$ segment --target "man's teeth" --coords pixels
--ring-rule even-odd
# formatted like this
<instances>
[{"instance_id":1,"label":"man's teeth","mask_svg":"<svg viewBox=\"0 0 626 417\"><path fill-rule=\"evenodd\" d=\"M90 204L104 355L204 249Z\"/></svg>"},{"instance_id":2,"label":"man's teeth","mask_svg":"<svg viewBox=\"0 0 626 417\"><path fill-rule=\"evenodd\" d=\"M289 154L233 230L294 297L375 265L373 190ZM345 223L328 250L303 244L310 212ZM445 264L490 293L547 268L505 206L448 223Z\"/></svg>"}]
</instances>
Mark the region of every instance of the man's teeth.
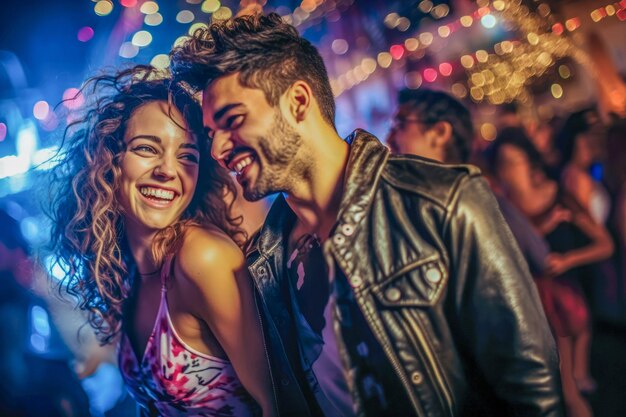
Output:
<instances>
[{"instance_id":1,"label":"man's teeth","mask_svg":"<svg viewBox=\"0 0 626 417\"><path fill-rule=\"evenodd\" d=\"M239 174L241 173L243 169L252 163L253 159L253 158L249 156L245 158L237 163L234 167L236 172Z\"/></svg>"},{"instance_id":2,"label":"man's teeth","mask_svg":"<svg viewBox=\"0 0 626 417\"><path fill-rule=\"evenodd\" d=\"M141 187L140 190L141 194L145 196L155 197L160 199L169 200L174 200L174 192L166 190L148 187Z\"/></svg>"}]
</instances>

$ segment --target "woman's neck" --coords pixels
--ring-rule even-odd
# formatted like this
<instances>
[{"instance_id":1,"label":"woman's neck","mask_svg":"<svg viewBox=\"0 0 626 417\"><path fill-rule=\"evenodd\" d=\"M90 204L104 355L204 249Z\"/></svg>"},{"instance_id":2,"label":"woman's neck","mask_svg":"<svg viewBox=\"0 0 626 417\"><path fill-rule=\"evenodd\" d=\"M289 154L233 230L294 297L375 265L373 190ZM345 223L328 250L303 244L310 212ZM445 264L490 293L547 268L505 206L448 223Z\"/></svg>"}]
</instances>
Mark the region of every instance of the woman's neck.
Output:
<instances>
[{"instance_id":1,"label":"woman's neck","mask_svg":"<svg viewBox=\"0 0 626 417\"><path fill-rule=\"evenodd\" d=\"M137 233L127 230L126 237L129 249L137 267L137 270L140 275L149 275L154 273L158 270L152 251L152 244L157 231L146 233Z\"/></svg>"}]
</instances>

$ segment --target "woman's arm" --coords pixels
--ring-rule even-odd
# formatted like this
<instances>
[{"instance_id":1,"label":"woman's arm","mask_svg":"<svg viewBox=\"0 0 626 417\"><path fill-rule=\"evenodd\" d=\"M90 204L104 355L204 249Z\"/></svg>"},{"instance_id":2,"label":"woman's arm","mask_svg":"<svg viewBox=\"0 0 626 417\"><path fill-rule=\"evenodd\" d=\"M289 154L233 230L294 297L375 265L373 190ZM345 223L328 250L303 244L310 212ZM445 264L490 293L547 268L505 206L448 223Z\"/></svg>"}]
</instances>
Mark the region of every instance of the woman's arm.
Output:
<instances>
[{"instance_id":1,"label":"woman's arm","mask_svg":"<svg viewBox=\"0 0 626 417\"><path fill-rule=\"evenodd\" d=\"M548 259L548 275L558 275L572 268L606 259L611 256L614 250L614 244L608 232L603 226L598 224L586 213L581 211L572 215L572 222L592 241L588 244L578 249L571 250L562 254L551 254Z\"/></svg>"},{"instance_id":2,"label":"woman's arm","mask_svg":"<svg viewBox=\"0 0 626 417\"><path fill-rule=\"evenodd\" d=\"M207 324L226 353L243 385L261 407L265 417L276 416L276 410L269 368L263 338L260 317L255 303L252 281L248 275L243 254L233 241L222 232L194 229L187 232L184 244L179 252L177 265L183 278L190 284L188 298L190 308Z\"/></svg>"}]
</instances>

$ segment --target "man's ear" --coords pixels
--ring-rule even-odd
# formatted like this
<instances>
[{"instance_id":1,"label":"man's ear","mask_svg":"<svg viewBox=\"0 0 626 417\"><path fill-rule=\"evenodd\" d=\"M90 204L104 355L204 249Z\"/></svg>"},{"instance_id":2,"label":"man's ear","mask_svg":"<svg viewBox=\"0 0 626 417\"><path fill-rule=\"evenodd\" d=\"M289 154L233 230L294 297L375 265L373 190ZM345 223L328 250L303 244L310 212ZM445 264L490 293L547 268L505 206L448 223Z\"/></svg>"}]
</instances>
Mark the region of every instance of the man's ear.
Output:
<instances>
[{"instance_id":1,"label":"man's ear","mask_svg":"<svg viewBox=\"0 0 626 417\"><path fill-rule=\"evenodd\" d=\"M431 133L431 146L438 148L444 148L450 143L452 136L452 127L450 123L446 121L438 121L428 129Z\"/></svg>"},{"instance_id":2,"label":"man's ear","mask_svg":"<svg viewBox=\"0 0 626 417\"><path fill-rule=\"evenodd\" d=\"M306 118L310 111L312 106L313 94L310 85L302 80L298 80L290 86L286 93L287 106L292 117L298 122L302 121Z\"/></svg>"}]
</instances>

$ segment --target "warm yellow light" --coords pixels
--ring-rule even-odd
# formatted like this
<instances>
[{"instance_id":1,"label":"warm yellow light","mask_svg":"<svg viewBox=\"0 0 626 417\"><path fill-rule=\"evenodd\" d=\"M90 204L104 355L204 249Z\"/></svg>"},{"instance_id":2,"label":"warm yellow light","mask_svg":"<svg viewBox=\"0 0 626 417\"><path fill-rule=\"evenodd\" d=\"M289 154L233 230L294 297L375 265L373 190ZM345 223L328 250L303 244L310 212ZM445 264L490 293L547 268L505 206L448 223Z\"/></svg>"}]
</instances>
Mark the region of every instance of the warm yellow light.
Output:
<instances>
[{"instance_id":1,"label":"warm yellow light","mask_svg":"<svg viewBox=\"0 0 626 417\"><path fill-rule=\"evenodd\" d=\"M139 31L133 36L132 40L132 44L138 47L144 47L148 45L152 42L152 35L147 31L141 30L143 31Z\"/></svg>"},{"instance_id":2,"label":"warm yellow light","mask_svg":"<svg viewBox=\"0 0 626 417\"><path fill-rule=\"evenodd\" d=\"M474 64L474 60L472 56L468 55L463 55L460 60L461 63L463 67L468 69L472 67Z\"/></svg>"},{"instance_id":3,"label":"warm yellow light","mask_svg":"<svg viewBox=\"0 0 626 417\"><path fill-rule=\"evenodd\" d=\"M454 95L460 98L463 98L467 96L467 90L463 84L459 83L456 83L451 86L451 90Z\"/></svg>"},{"instance_id":4,"label":"warm yellow light","mask_svg":"<svg viewBox=\"0 0 626 417\"><path fill-rule=\"evenodd\" d=\"M212 13L218 10L221 6L221 4L219 0L206 0L202 3L201 10L202 12L207 13Z\"/></svg>"},{"instance_id":5,"label":"warm yellow light","mask_svg":"<svg viewBox=\"0 0 626 417\"><path fill-rule=\"evenodd\" d=\"M166 54L159 54L155 56L151 60L150 64L159 69L165 69L169 66L170 62L169 56Z\"/></svg>"},{"instance_id":6,"label":"warm yellow light","mask_svg":"<svg viewBox=\"0 0 626 417\"><path fill-rule=\"evenodd\" d=\"M377 63L373 58L366 58L361 62L361 66L367 74L371 74L376 71Z\"/></svg>"},{"instance_id":7,"label":"warm yellow light","mask_svg":"<svg viewBox=\"0 0 626 417\"><path fill-rule=\"evenodd\" d=\"M95 13L99 16L105 16L111 13L113 9L113 4L111 1L107 0L103 0L99 1L95 4L94 9Z\"/></svg>"},{"instance_id":8,"label":"warm yellow light","mask_svg":"<svg viewBox=\"0 0 626 417\"><path fill-rule=\"evenodd\" d=\"M391 65L392 59L392 57L390 53L386 52L382 52L378 54L377 59L378 64L383 68L387 68Z\"/></svg>"},{"instance_id":9,"label":"warm yellow light","mask_svg":"<svg viewBox=\"0 0 626 417\"><path fill-rule=\"evenodd\" d=\"M551 92L554 98L559 99L563 96L563 89L561 86L561 85L555 83L551 85Z\"/></svg>"},{"instance_id":10,"label":"warm yellow light","mask_svg":"<svg viewBox=\"0 0 626 417\"><path fill-rule=\"evenodd\" d=\"M207 29L208 27L208 25L206 23L198 22L190 26L188 33L189 35L193 35L196 30L201 29Z\"/></svg>"},{"instance_id":11,"label":"warm yellow light","mask_svg":"<svg viewBox=\"0 0 626 417\"><path fill-rule=\"evenodd\" d=\"M558 69L559 75L564 79L566 79L570 77L572 75L568 66L563 64L564 65L560 65Z\"/></svg>"},{"instance_id":12,"label":"warm yellow light","mask_svg":"<svg viewBox=\"0 0 626 417\"><path fill-rule=\"evenodd\" d=\"M432 33L428 32L424 32L419 35L419 41L426 46L428 46L432 43L433 39L433 37Z\"/></svg>"},{"instance_id":13,"label":"warm yellow light","mask_svg":"<svg viewBox=\"0 0 626 417\"><path fill-rule=\"evenodd\" d=\"M419 41L415 38L409 38L404 41L405 48L409 51L415 51L419 46Z\"/></svg>"},{"instance_id":14,"label":"warm yellow light","mask_svg":"<svg viewBox=\"0 0 626 417\"><path fill-rule=\"evenodd\" d=\"M443 38L447 38L450 34L451 32L449 27L447 26L442 26L438 28L438 34Z\"/></svg>"},{"instance_id":15,"label":"warm yellow light","mask_svg":"<svg viewBox=\"0 0 626 417\"><path fill-rule=\"evenodd\" d=\"M487 62L488 58L488 54L487 51L483 50L479 50L475 52L476 58L479 62L483 63Z\"/></svg>"},{"instance_id":16,"label":"warm yellow light","mask_svg":"<svg viewBox=\"0 0 626 417\"><path fill-rule=\"evenodd\" d=\"M496 10L500 11L504 10L505 6L505 2L501 0L496 0L493 2L493 6Z\"/></svg>"},{"instance_id":17,"label":"warm yellow light","mask_svg":"<svg viewBox=\"0 0 626 417\"><path fill-rule=\"evenodd\" d=\"M538 44L539 42L539 36L535 33L532 32L528 34L527 37L529 43L534 46Z\"/></svg>"},{"instance_id":18,"label":"warm yellow light","mask_svg":"<svg viewBox=\"0 0 626 417\"><path fill-rule=\"evenodd\" d=\"M152 1L147 1L141 5L140 9L141 13L148 14L152 14L158 12L159 8L158 4L156 2Z\"/></svg>"},{"instance_id":19,"label":"warm yellow light","mask_svg":"<svg viewBox=\"0 0 626 417\"><path fill-rule=\"evenodd\" d=\"M480 128L481 135L485 141L492 141L496 138L497 134L497 130L495 126L493 124L489 123L483 123Z\"/></svg>"},{"instance_id":20,"label":"warm yellow light","mask_svg":"<svg viewBox=\"0 0 626 417\"><path fill-rule=\"evenodd\" d=\"M464 16L460 18L460 22L462 26L466 27L470 27L473 23L473 18L470 16Z\"/></svg>"},{"instance_id":21,"label":"warm yellow light","mask_svg":"<svg viewBox=\"0 0 626 417\"><path fill-rule=\"evenodd\" d=\"M232 17L233 15L232 11L229 7L223 6L213 13L213 19L220 20L226 20Z\"/></svg>"},{"instance_id":22,"label":"warm yellow light","mask_svg":"<svg viewBox=\"0 0 626 417\"><path fill-rule=\"evenodd\" d=\"M157 26L163 22L163 17L161 14L157 12L158 13L149 14L145 16L144 21L147 25L152 26Z\"/></svg>"}]
</instances>

